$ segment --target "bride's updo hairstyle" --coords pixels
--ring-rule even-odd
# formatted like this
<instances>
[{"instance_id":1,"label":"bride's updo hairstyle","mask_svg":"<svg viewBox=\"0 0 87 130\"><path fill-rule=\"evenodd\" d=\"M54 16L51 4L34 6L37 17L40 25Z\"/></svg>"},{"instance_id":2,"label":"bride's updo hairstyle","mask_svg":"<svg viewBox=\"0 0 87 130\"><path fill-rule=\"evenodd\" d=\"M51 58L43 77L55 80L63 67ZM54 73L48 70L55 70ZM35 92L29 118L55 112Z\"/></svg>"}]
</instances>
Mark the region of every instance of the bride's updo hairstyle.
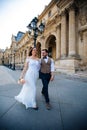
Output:
<instances>
[{"instance_id":1,"label":"bride's updo hairstyle","mask_svg":"<svg viewBox=\"0 0 87 130\"><path fill-rule=\"evenodd\" d=\"M34 48L37 48L35 47L31 47L29 52L29 56L32 56L32 52Z\"/></svg>"}]
</instances>

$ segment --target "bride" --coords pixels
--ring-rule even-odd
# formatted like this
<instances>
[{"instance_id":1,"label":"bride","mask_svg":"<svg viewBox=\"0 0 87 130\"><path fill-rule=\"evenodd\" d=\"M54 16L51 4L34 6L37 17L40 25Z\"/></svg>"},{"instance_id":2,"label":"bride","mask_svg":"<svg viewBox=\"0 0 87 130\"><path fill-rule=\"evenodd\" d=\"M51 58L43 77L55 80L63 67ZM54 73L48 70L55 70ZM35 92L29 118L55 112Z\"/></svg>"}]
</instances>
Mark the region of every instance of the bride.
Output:
<instances>
[{"instance_id":1,"label":"bride","mask_svg":"<svg viewBox=\"0 0 87 130\"><path fill-rule=\"evenodd\" d=\"M19 82L23 84L23 86L19 94L20 95L15 96L15 99L25 105L26 109L28 108L32 108L36 110L38 109L38 107L36 103L36 86L37 80L39 76L39 72L40 66L39 58L37 58L37 52L36 48L32 48L29 55L32 55L28 57L27 56L26 60L23 70L20 77Z\"/></svg>"}]
</instances>

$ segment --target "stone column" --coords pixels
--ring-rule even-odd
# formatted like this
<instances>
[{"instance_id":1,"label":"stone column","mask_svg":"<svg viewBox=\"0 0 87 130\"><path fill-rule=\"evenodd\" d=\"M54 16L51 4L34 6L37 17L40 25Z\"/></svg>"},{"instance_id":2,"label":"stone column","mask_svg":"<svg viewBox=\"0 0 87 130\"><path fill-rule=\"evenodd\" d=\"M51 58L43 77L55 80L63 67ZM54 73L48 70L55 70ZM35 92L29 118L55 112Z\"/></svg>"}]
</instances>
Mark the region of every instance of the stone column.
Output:
<instances>
[{"instance_id":1,"label":"stone column","mask_svg":"<svg viewBox=\"0 0 87 130\"><path fill-rule=\"evenodd\" d=\"M75 10L74 6L73 6L69 8L69 56L74 56L75 58L76 54L76 36L75 23Z\"/></svg>"},{"instance_id":2,"label":"stone column","mask_svg":"<svg viewBox=\"0 0 87 130\"><path fill-rule=\"evenodd\" d=\"M13 60L14 58L12 53L12 65L14 63Z\"/></svg>"},{"instance_id":3,"label":"stone column","mask_svg":"<svg viewBox=\"0 0 87 130\"><path fill-rule=\"evenodd\" d=\"M84 43L83 55L86 62L87 62L87 31L84 31L83 34L83 45Z\"/></svg>"},{"instance_id":4,"label":"stone column","mask_svg":"<svg viewBox=\"0 0 87 130\"><path fill-rule=\"evenodd\" d=\"M61 57L66 57L66 53L67 41L67 30L66 17L66 11L63 11L61 15L62 16L61 21Z\"/></svg>"},{"instance_id":5,"label":"stone column","mask_svg":"<svg viewBox=\"0 0 87 130\"><path fill-rule=\"evenodd\" d=\"M23 54L22 57L23 55L22 59L23 64L24 62L24 55L25 51L23 49Z\"/></svg>"},{"instance_id":6,"label":"stone column","mask_svg":"<svg viewBox=\"0 0 87 130\"><path fill-rule=\"evenodd\" d=\"M59 24L57 27L57 34L56 47L56 59L59 59L61 55L61 29Z\"/></svg>"},{"instance_id":7,"label":"stone column","mask_svg":"<svg viewBox=\"0 0 87 130\"><path fill-rule=\"evenodd\" d=\"M19 61L21 64L22 59L21 58L21 51L19 54Z\"/></svg>"},{"instance_id":8,"label":"stone column","mask_svg":"<svg viewBox=\"0 0 87 130\"><path fill-rule=\"evenodd\" d=\"M23 52L21 50L20 52L20 69L23 69L23 58L22 55L23 57Z\"/></svg>"},{"instance_id":9,"label":"stone column","mask_svg":"<svg viewBox=\"0 0 87 130\"><path fill-rule=\"evenodd\" d=\"M45 48L46 48L45 45L45 37L43 35L40 40L41 46L41 50ZM41 56L42 58L42 53Z\"/></svg>"}]
</instances>

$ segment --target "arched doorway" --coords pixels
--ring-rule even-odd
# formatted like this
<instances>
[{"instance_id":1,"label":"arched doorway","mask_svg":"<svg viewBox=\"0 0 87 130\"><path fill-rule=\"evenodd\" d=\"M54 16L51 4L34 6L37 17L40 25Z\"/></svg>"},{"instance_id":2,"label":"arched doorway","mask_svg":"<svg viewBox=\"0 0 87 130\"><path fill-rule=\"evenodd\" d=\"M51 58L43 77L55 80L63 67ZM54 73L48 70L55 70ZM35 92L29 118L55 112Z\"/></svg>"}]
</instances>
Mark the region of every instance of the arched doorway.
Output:
<instances>
[{"instance_id":1,"label":"arched doorway","mask_svg":"<svg viewBox=\"0 0 87 130\"><path fill-rule=\"evenodd\" d=\"M50 35L47 39L46 44L46 48L48 48L49 54L49 56L53 58L55 61L56 57L56 37L54 35Z\"/></svg>"}]
</instances>

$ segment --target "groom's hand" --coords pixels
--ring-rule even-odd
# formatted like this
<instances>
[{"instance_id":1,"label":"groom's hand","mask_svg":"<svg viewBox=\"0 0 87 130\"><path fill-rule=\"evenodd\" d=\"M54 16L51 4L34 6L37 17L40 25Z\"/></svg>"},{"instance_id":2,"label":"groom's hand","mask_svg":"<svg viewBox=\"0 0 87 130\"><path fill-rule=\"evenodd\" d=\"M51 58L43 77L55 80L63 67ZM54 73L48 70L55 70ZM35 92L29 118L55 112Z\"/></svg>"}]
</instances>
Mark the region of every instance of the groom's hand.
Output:
<instances>
[{"instance_id":1,"label":"groom's hand","mask_svg":"<svg viewBox=\"0 0 87 130\"><path fill-rule=\"evenodd\" d=\"M54 76L52 75L50 79L50 81L53 81L54 80Z\"/></svg>"},{"instance_id":2,"label":"groom's hand","mask_svg":"<svg viewBox=\"0 0 87 130\"><path fill-rule=\"evenodd\" d=\"M54 72L51 72L51 76L50 81L53 81L54 79Z\"/></svg>"}]
</instances>

